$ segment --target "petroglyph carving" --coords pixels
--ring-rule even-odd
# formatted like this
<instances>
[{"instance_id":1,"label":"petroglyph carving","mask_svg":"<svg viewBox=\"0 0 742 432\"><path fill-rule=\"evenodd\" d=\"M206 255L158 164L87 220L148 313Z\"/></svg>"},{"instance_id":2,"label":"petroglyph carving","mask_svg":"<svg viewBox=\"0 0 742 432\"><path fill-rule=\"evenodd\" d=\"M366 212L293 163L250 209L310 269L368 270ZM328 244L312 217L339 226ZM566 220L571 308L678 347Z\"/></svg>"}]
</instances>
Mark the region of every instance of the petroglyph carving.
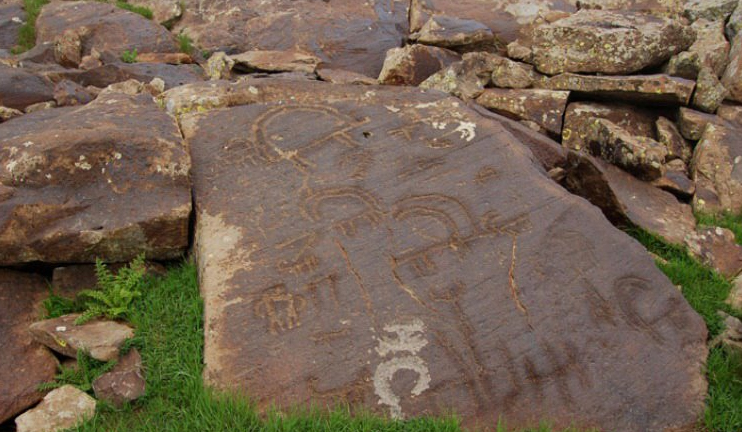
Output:
<instances>
[{"instance_id":1,"label":"petroglyph carving","mask_svg":"<svg viewBox=\"0 0 742 432\"><path fill-rule=\"evenodd\" d=\"M306 273L311 272L317 269L320 263L319 257L312 253L312 248L317 244L317 237L316 233L309 233L276 245L275 248L289 255L290 253L290 258L277 262L278 269L286 272L299 273Z\"/></svg>"},{"instance_id":2,"label":"petroglyph carving","mask_svg":"<svg viewBox=\"0 0 742 432\"><path fill-rule=\"evenodd\" d=\"M376 369L373 378L375 392L379 399L379 404L389 406L391 418L400 419L404 417L400 403L400 397L393 392L392 385L395 373L402 370L409 370L417 373L418 377L415 385L411 390L411 397L418 396L429 388L431 380L427 363L419 356L419 352L429 343L423 334L425 327L421 320L416 319L409 323L388 325L384 327L384 332L396 334L391 337L380 337L376 351L382 358L387 357L385 361L381 362Z\"/></svg>"},{"instance_id":3,"label":"petroglyph carving","mask_svg":"<svg viewBox=\"0 0 742 432\"><path fill-rule=\"evenodd\" d=\"M271 334L276 335L288 330L301 326L300 316L298 315L306 308L306 302L302 295L289 293L285 284L277 284L265 290L254 305L254 311L255 315L268 320L268 327Z\"/></svg>"},{"instance_id":4,"label":"petroglyph carving","mask_svg":"<svg viewBox=\"0 0 742 432\"><path fill-rule=\"evenodd\" d=\"M657 323L666 319L675 327L681 329L683 325L676 321L675 313L678 309L677 299L673 297L668 298L660 304L654 302L650 304L644 301L645 296L653 295L647 281L639 277L629 275L617 279L614 283L614 292L617 298L620 310L627 323L634 328L646 334L660 344L665 344L665 337L659 332Z\"/></svg>"},{"instance_id":5,"label":"petroglyph carving","mask_svg":"<svg viewBox=\"0 0 742 432\"><path fill-rule=\"evenodd\" d=\"M329 294L336 307L339 306L338 301L338 284L339 276L334 273L318 278L308 283L304 286L304 290L308 291L315 307L320 308L321 298Z\"/></svg>"},{"instance_id":6,"label":"petroglyph carving","mask_svg":"<svg viewBox=\"0 0 742 432\"><path fill-rule=\"evenodd\" d=\"M328 188L311 195L305 200L304 208L308 215L317 222L325 216L329 216L336 220L334 227L347 237L354 237L357 233L360 225L365 223L371 226L377 226L384 217L380 201L366 190L358 187ZM355 213L344 217L337 217L349 213L348 209L358 209ZM335 213L330 209L335 208Z\"/></svg>"}]
</instances>

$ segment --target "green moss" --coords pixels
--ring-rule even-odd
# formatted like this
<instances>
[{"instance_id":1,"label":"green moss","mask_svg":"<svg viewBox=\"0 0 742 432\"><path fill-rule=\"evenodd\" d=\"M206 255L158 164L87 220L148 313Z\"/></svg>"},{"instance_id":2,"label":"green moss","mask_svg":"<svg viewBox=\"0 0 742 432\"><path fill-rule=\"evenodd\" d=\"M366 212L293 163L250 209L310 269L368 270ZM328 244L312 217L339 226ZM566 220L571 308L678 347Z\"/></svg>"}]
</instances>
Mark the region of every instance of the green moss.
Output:
<instances>
[{"instance_id":1,"label":"green moss","mask_svg":"<svg viewBox=\"0 0 742 432\"><path fill-rule=\"evenodd\" d=\"M23 8L26 14L26 22L20 27L19 34L19 40L17 45L10 50L15 54L18 54L27 51L35 46L35 38L36 40L35 27L37 18L43 6L49 3L51 0L23 0Z\"/></svg>"},{"instance_id":2,"label":"green moss","mask_svg":"<svg viewBox=\"0 0 742 432\"><path fill-rule=\"evenodd\" d=\"M194 48L191 38L187 35L181 32L177 37L180 49L180 51L188 55L192 55Z\"/></svg>"}]
</instances>

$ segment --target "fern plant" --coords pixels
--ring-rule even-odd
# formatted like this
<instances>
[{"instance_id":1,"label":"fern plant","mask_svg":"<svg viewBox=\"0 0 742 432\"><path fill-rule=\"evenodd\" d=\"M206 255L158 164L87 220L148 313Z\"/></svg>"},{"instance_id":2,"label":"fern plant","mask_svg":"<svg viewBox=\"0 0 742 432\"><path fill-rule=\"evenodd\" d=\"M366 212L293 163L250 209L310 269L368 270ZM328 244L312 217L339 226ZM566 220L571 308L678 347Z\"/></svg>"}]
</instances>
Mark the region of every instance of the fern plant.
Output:
<instances>
[{"instance_id":1,"label":"fern plant","mask_svg":"<svg viewBox=\"0 0 742 432\"><path fill-rule=\"evenodd\" d=\"M128 50L123 51L121 55L121 60L126 63L136 63L137 61L138 53L136 48L130 51Z\"/></svg>"},{"instance_id":2,"label":"fern plant","mask_svg":"<svg viewBox=\"0 0 742 432\"><path fill-rule=\"evenodd\" d=\"M130 313L134 300L141 296L141 288L146 270L143 253L137 257L127 266L123 267L114 275L101 260L96 260L95 272L97 278L98 288L93 290L88 289L81 291L77 296L88 299L84 301L85 309L76 320L75 324L82 324L95 318L102 317L109 319L122 319L127 317Z\"/></svg>"},{"instance_id":3,"label":"fern plant","mask_svg":"<svg viewBox=\"0 0 742 432\"><path fill-rule=\"evenodd\" d=\"M67 367L61 364L58 367L59 372L55 376L54 381L43 383L38 386L39 391L46 391L58 388L67 385L72 385L85 392L92 392L92 384L98 377L111 370L117 364L116 360L112 360L107 362L102 362L93 358L82 350L78 350L77 355L77 363L75 367Z\"/></svg>"}]
</instances>

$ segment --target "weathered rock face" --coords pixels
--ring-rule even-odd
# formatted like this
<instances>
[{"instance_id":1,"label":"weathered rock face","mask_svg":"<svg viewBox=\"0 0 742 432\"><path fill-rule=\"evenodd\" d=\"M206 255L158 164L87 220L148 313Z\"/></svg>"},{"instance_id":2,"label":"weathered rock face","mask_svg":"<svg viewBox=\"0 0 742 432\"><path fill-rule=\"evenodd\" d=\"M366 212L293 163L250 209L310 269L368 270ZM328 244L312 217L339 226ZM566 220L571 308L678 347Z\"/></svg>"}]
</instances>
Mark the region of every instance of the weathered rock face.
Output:
<instances>
[{"instance_id":1,"label":"weathered rock face","mask_svg":"<svg viewBox=\"0 0 742 432\"><path fill-rule=\"evenodd\" d=\"M0 370L0 424L41 400L43 394L37 390L39 384L52 380L56 371L56 359L47 349L33 340L27 331L28 326L39 317L38 304L49 295L46 281L41 277L8 270L0 270L0 303L2 310L0 317L0 362L3 366ZM0 198L2 195L2 187L0 187Z\"/></svg>"},{"instance_id":2,"label":"weathered rock face","mask_svg":"<svg viewBox=\"0 0 742 432\"><path fill-rule=\"evenodd\" d=\"M15 423L18 432L54 432L72 428L93 416L95 412L96 402L92 397L70 385L65 385L49 393L38 406L16 418Z\"/></svg>"},{"instance_id":3,"label":"weathered rock face","mask_svg":"<svg viewBox=\"0 0 742 432\"><path fill-rule=\"evenodd\" d=\"M543 15L554 11L575 12L575 0L531 0L527 2L520 0L461 0L457 1L443 0L411 0L410 7L410 31L418 31L432 16L441 14L461 18L479 21L491 29L499 39L506 43L514 41L522 30L526 29L539 19Z\"/></svg>"},{"instance_id":4,"label":"weathered rock face","mask_svg":"<svg viewBox=\"0 0 742 432\"><path fill-rule=\"evenodd\" d=\"M145 394L146 388L146 382L143 373L141 356L136 349L133 349L126 354L122 356L112 370L98 377L92 384L93 389L97 398L108 402L118 407L122 406L125 402L130 402L139 398Z\"/></svg>"},{"instance_id":5,"label":"weathered rock face","mask_svg":"<svg viewBox=\"0 0 742 432\"><path fill-rule=\"evenodd\" d=\"M393 48L388 51L378 81L383 84L400 85L418 85L435 73L460 59L459 55L447 49L416 44L398 48Z\"/></svg>"},{"instance_id":6,"label":"weathered rock face","mask_svg":"<svg viewBox=\"0 0 742 432\"><path fill-rule=\"evenodd\" d=\"M693 97L692 106L708 113L714 113L729 94L729 93L717 78L716 74L707 68L703 68L698 75L696 89Z\"/></svg>"},{"instance_id":7,"label":"weathered rock face","mask_svg":"<svg viewBox=\"0 0 742 432\"><path fill-rule=\"evenodd\" d=\"M594 207L563 190L534 165L527 150L499 125L464 107L460 101L416 89L328 85L314 82L256 80L238 85L217 82L203 87L228 105L250 100L255 104L184 115L181 121L194 158L197 244L195 248L205 302L205 380L213 386L250 391L260 407L331 403L339 398L358 406L399 417L455 411L468 426L491 425L501 416L513 427L529 425L541 418L553 419L557 427L572 424L633 431L663 431L694 424L703 407L705 385L701 366L706 354L704 324L636 242L610 226ZM168 107L178 111L176 102L165 94ZM626 362L627 354L642 361Z\"/></svg>"},{"instance_id":8,"label":"weathered rock face","mask_svg":"<svg viewBox=\"0 0 742 432\"><path fill-rule=\"evenodd\" d=\"M43 8L37 19L36 26L37 43L54 42L58 36L71 31L79 35L82 56L87 55L94 49L100 52L108 51L119 57L126 50L136 50L140 53L155 52L179 52L179 47L174 36L162 26L135 13L126 11L114 5L92 1L65 1L61 2L53 2Z\"/></svg>"},{"instance_id":9,"label":"weathered rock face","mask_svg":"<svg viewBox=\"0 0 742 432\"><path fill-rule=\"evenodd\" d=\"M729 63L722 77L721 83L729 90L729 99L739 102L742 102L742 33L738 33L732 42L732 46L729 55Z\"/></svg>"},{"instance_id":10,"label":"weathered rock face","mask_svg":"<svg viewBox=\"0 0 742 432\"><path fill-rule=\"evenodd\" d=\"M732 278L742 272L742 246L736 243L734 233L730 230L718 227L700 228L696 233L692 233L686 237L684 242L690 252L702 262L719 272L723 277Z\"/></svg>"},{"instance_id":11,"label":"weathered rock face","mask_svg":"<svg viewBox=\"0 0 742 432\"><path fill-rule=\"evenodd\" d=\"M537 86L554 90L567 90L574 91L578 94L613 101L620 100L650 104L665 104L688 105L696 83L686 79L664 75L606 76L594 76L565 73L537 82Z\"/></svg>"},{"instance_id":12,"label":"weathered rock face","mask_svg":"<svg viewBox=\"0 0 742 432\"><path fill-rule=\"evenodd\" d=\"M503 89L485 89L483 93L476 99L477 103L499 113L520 119L532 121L549 133L556 136L561 135L563 118L569 95L569 91L557 91L538 89L523 89L519 90Z\"/></svg>"},{"instance_id":13,"label":"weathered rock face","mask_svg":"<svg viewBox=\"0 0 742 432\"><path fill-rule=\"evenodd\" d=\"M183 10L182 7L183 2L176 0L127 0L127 3L148 8L152 11L154 20L159 23L164 24L171 23L182 15Z\"/></svg>"},{"instance_id":14,"label":"weathered rock face","mask_svg":"<svg viewBox=\"0 0 742 432\"><path fill-rule=\"evenodd\" d=\"M533 63L539 71L551 75L566 72L598 72L608 74L627 74L639 71L645 68L661 64L674 54L687 48L694 42L694 32L676 20L629 12L590 10L582 10L572 15L550 24L539 25L533 32Z\"/></svg>"},{"instance_id":15,"label":"weathered rock face","mask_svg":"<svg viewBox=\"0 0 742 432\"><path fill-rule=\"evenodd\" d=\"M230 56L234 63L234 69L238 68L246 72L302 72L313 73L320 62L319 58L304 53L288 51L273 51L257 50L255 51L249 51L235 55Z\"/></svg>"},{"instance_id":16,"label":"weathered rock face","mask_svg":"<svg viewBox=\"0 0 742 432\"><path fill-rule=\"evenodd\" d=\"M407 35L407 0L340 1L324 2L309 0L277 0L268 2L260 0L186 0L184 4L183 18L175 27L176 32L183 31L193 39L195 44L203 49L233 53L251 50L297 50L311 54L321 59L327 67L350 70L372 77L378 77L387 49L400 46Z\"/></svg>"},{"instance_id":17,"label":"weathered rock face","mask_svg":"<svg viewBox=\"0 0 742 432\"><path fill-rule=\"evenodd\" d=\"M665 68L667 73L674 76L678 76L690 79L695 79L702 68L710 68L718 77L723 73L727 63L727 55L731 46L724 35L724 21L710 21L701 19L690 25L696 33L696 39L687 51L683 51L672 57Z\"/></svg>"},{"instance_id":18,"label":"weathered rock face","mask_svg":"<svg viewBox=\"0 0 742 432\"><path fill-rule=\"evenodd\" d=\"M60 353L69 357L76 357L78 350L84 350L92 357L101 361L113 360L118 358L120 348L124 341L133 337L134 333L132 328L119 322L103 320L94 320L76 326L75 321L80 314L71 314L56 318L35 322L28 328L35 340Z\"/></svg>"},{"instance_id":19,"label":"weathered rock face","mask_svg":"<svg viewBox=\"0 0 742 432\"><path fill-rule=\"evenodd\" d=\"M326 82L337 84L346 84L369 85L379 84L377 80L358 73L340 69L321 68L316 71L318 78Z\"/></svg>"},{"instance_id":20,"label":"weathered rock face","mask_svg":"<svg viewBox=\"0 0 742 432\"><path fill-rule=\"evenodd\" d=\"M432 75L419 85L423 88L440 90L466 100L474 98L481 94L485 86L489 84L493 73L504 59L499 55L483 52L464 54L462 61L454 63Z\"/></svg>"},{"instance_id":21,"label":"weathered rock face","mask_svg":"<svg viewBox=\"0 0 742 432\"><path fill-rule=\"evenodd\" d=\"M20 2L12 2L7 4L3 3L0 3L0 49L10 49L17 45L20 27L25 20L25 13Z\"/></svg>"},{"instance_id":22,"label":"weathered rock face","mask_svg":"<svg viewBox=\"0 0 742 432\"><path fill-rule=\"evenodd\" d=\"M738 1L736 8L730 17L727 23L726 29L725 29L727 37L731 40L739 33L742 28L742 2Z\"/></svg>"},{"instance_id":23,"label":"weathered rock face","mask_svg":"<svg viewBox=\"0 0 742 432\"><path fill-rule=\"evenodd\" d=\"M707 125L710 124L720 125L724 123L721 118L713 115L690 109L681 107L678 112L678 123L679 129L683 137L689 140L698 141L702 136Z\"/></svg>"},{"instance_id":24,"label":"weathered rock face","mask_svg":"<svg viewBox=\"0 0 742 432\"><path fill-rule=\"evenodd\" d=\"M591 152L605 160L621 167L639 178L646 180L653 180L662 176L664 172L663 166L667 153L667 148L659 142L647 137L635 136L608 120L604 119L596 119L591 123L587 136L587 142Z\"/></svg>"},{"instance_id":25,"label":"weathered rock face","mask_svg":"<svg viewBox=\"0 0 742 432\"><path fill-rule=\"evenodd\" d=\"M686 3L684 12L687 17L693 21L700 19L705 19L715 21L720 21L724 22L736 8L738 0L688 0Z\"/></svg>"},{"instance_id":26,"label":"weathered rock face","mask_svg":"<svg viewBox=\"0 0 742 432\"><path fill-rule=\"evenodd\" d=\"M578 150L584 150L587 145L587 138L594 120L603 118L608 120L635 136L653 138L654 132L656 115L654 111L623 104L583 102L575 102L568 105L565 115L562 133L562 144L569 149Z\"/></svg>"},{"instance_id":27,"label":"weathered rock face","mask_svg":"<svg viewBox=\"0 0 742 432\"><path fill-rule=\"evenodd\" d=\"M0 197L0 264L7 265L36 261L53 262L93 262L97 258L114 262L126 262L143 252L153 259L167 259L179 256L188 244L188 221L191 204L189 175L190 161L174 119L159 109L148 95L130 96L111 92L82 107L47 110L26 115L3 124L0 130L0 185L9 192Z\"/></svg>"},{"instance_id":28,"label":"weathered rock face","mask_svg":"<svg viewBox=\"0 0 742 432\"><path fill-rule=\"evenodd\" d=\"M685 0L578 0L578 9L620 10L625 11L633 11L653 14L661 16L677 16L683 12Z\"/></svg>"},{"instance_id":29,"label":"weathered rock face","mask_svg":"<svg viewBox=\"0 0 742 432\"><path fill-rule=\"evenodd\" d=\"M470 49L491 47L492 49L496 49L495 37L491 30L483 24L477 21L445 16L446 15L434 15L428 21L419 31L411 35L411 39L423 44L438 46L454 49Z\"/></svg>"},{"instance_id":30,"label":"weathered rock face","mask_svg":"<svg viewBox=\"0 0 742 432\"><path fill-rule=\"evenodd\" d=\"M120 63L101 65L88 70L74 70L52 71L45 74L54 81L66 79L76 82L83 86L93 86L103 88L115 83L126 81L132 79L147 83L156 78L163 79L166 89L189 83L200 81L204 79L203 71L196 65L175 65L156 63L136 63L132 64Z\"/></svg>"},{"instance_id":31,"label":"weathered rock face","mask_svg":"<svg viewBox=\"0 0 742 432\"><path fill-rule=\"evenodd\" d=\"M742 146L742 142L739 138L741 131L737 128L710 124L705 127L704 132L695 150L691 167L693 180L696 182L697 190L693 200L694 208L699 211L712 212L730 211L736 213L742 211Z\"/></svg>"},{"instance_id":32,"label":"weathered rock face","mask_svg":"<svg viewBox=\"0 0 742 432\"><path fill-rule=\"evenodd\" d=\"M36 74L32 73L20 68L14 68L0 64L0 93L0 105L11 108L23 110L28 106L37 103L53 100L53 84L48 80Z\"/></svg>"},{"instance_id":33,"label":"weathered rock face","mask_svg":"<svg viewBox=\"0 0 742 432\"><path fill-rule=\"evenodd\" d=\"M690 161L692 156L693 150L689 143L683 137L675 124L665 117L659 117L656 122L656 132L657 140L667 148L667 160L680 159L686 166Z\"/></svg>"}]
</instances>

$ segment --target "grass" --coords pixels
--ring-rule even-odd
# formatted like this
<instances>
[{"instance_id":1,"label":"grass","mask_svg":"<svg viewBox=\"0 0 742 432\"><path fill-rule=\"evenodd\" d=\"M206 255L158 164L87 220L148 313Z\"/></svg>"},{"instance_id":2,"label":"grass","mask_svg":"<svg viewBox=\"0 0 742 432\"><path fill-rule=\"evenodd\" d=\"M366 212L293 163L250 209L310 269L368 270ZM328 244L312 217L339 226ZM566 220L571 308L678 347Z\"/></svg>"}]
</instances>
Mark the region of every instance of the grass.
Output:
<instances>
[{"instance_id":1,"label":"grass","mask_svg":"<svg viewBox=\"0 0 742 432\"><path fill-rule=\"evenodd\" d=\"M179 42L180 51L188 55L192 55L194 48L192 39L185 33L181 33L177 35L178 44Z\"/></svg>"},{"instance_id":2,"label":"grass","mask_svg":"<svg viewBox=\"0 0 742 432\"><path fill-rule=\"evenodd\" d=\"M742 244L742 214L724 213L717 215L701 213L696 213L696 218L699 224L703 226L721 227L729 229L733 232L738 243Z\"/></svg>"},{"instance_id":3,"label":"grass","mask_svg":"<svg viewBox=\"0 0 742 432\"><path fill-rule=\"evenodd\" d=\"M55 375L54 381L41 384L38 389L42 391L51 390L66 385L72 385L83 391L92 394L93 388L93 383L98 377L112 369L116 364L115 360L104 362L96 360L80 349L77 354L77 359L76 366L72 367L67 367L60 363L58 366L59 373Z\"/></svg>"},{"instance_id":4,"label":"grass","mask_svg":"<svg viewBox=\"0 0 742 432\"><path fill-rule=\"evenodd\" d=\"M23 7L26 14L26 22L20 27L19 34L19 40L17 45L11 49L12 53L17 54L27 51L35 46L36 35L35 30L36 21L42 7L50 2L50 0L23 0Z\"/></svg>"},{"instance_id":5,"label":"grass","mask_svg":"<svg viewBox=\"0 0 742 432\"><path fill-rule=\"evenodd\" d=\"M125 50L121 55L121 60L126 63L136 63L137 61L138 53L136 48L132 50Z\"/></svg>"},{"instance_id":6,"label":"grass","mask_svg":"<svg viewBox=\"0 0 742 432\"><path fill-rule=\"evenodd\" d=\"M151 20L153 17L153 11L146 7L133 5L128 3L124 1L117 1L116 6L122 9L132 12L136 13L146 18Z\"/></svg>"}]
</instances>

